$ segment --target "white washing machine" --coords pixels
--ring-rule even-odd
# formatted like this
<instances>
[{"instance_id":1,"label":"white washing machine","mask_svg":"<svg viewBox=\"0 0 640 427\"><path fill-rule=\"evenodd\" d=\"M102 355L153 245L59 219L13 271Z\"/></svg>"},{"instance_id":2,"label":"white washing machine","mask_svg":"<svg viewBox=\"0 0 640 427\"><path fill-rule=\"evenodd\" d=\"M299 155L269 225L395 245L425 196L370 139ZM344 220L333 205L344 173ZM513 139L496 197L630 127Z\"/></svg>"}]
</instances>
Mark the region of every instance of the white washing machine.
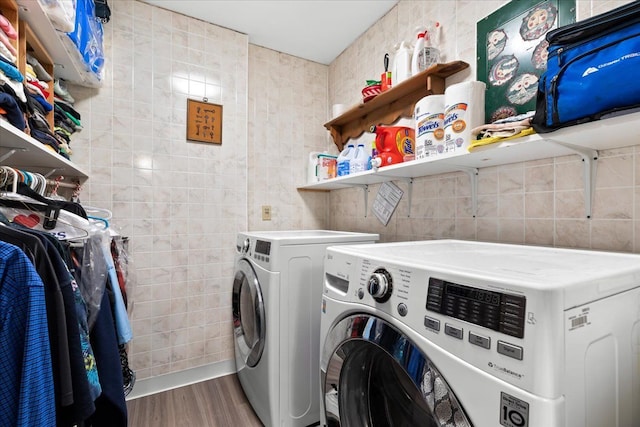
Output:
<instances>
[{"instance_id":1,"label":"white washing machine","mask_svg":"<svg viewBox=\"0 0 640 427\"><path fill-rule=\"evenodd\" d=\"M371 234L318 230L259 232L239 233L237 237L237 253L232 295L232 302L236 366L239 379L249 401L265 426L307 426L319 423L319 337L321 300L325 252L328 246L361 243L374 243L380 236Z\"/></svg>"},{"instance_id":2,"label":"white washing machine","mask_svg":"<svg viewBox=\"0 0 640 427\"><path fill-rule=\"evenodd\" d=\"M327 249L321 330L321 426L352 426L599 427L638 427L640 423L640 255L445 240L436 241L336 247Z\"/></svg>"}]
</instances>

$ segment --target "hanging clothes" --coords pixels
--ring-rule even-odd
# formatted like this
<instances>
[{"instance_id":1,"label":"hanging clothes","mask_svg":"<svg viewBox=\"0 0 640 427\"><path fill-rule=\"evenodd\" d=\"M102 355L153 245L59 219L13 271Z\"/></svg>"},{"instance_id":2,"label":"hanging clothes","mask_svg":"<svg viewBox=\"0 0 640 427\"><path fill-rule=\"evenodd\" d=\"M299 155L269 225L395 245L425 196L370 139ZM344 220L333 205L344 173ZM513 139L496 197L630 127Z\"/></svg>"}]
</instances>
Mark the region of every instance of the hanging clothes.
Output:
<instances>
[{"instance_id":1,"label":"hanging clothes","mask_svg":"<svg viewBox=\"0 0 640 427\"><path fill-rule=\"evenodd\" d=\"M33 265L24 252L14 245L0 242L0 273L2 278L0 289L0 310L3 314L3 321L0 330L0 379L0 426L46 426L56 426L54 388L50 346L48 340L41 338L49 335L44 285Z\"/></svg>"},{"instance_id":2,"label":"hanging clothes","mask_svg":"<svg viewBox=\"0 0 640 427\"><path fill-rule=\"evenodd\" d=\"M108 290L104 293L101 305L103 307L99 312L94 326L91 332L91 337L98 366L101 373L102 394L96 400L96 411L87 422L87 426L98 427L127 427L127 409L123 391L124 386L121 371L120 356L118 351L116 331L113 327L114 323L113 313L110 309L110 294L112 290L108 284Z\"/></svg>"},{"instance_id":3,"label":"hanging clothes","mask_svg":"<svg viewBox=\"0 0 640 427\"><path fill-rule=\"evenodd\" d=\"M132 339L132 335L111 249L109 234L89 222L84 211L78 203L47 199L31 191L38 186L14 185L11 198L0 193L0 319L0 375L4 376L0 384L0 427L54 426L58 427L127 426L124 381L125 370L128 366L124 344ZM96 259L102 260L103 270L96 272L82 265L82 253L78 259L67 240L68 235L75 239L87 236L96 237L96 244L88 259L92 267ZM86 304L84 294L91 295L93 306ZM89 314L93 309L95 321L93 325L89 322ZM13 181L24 174L13 172ZM90 240L76 240L81 247ZM39 221L30 221L32 216L37 216ZM10 222L2 213L9 213ZM83 292L83 284L90 292Z\"/></svg>"}]
</instances>

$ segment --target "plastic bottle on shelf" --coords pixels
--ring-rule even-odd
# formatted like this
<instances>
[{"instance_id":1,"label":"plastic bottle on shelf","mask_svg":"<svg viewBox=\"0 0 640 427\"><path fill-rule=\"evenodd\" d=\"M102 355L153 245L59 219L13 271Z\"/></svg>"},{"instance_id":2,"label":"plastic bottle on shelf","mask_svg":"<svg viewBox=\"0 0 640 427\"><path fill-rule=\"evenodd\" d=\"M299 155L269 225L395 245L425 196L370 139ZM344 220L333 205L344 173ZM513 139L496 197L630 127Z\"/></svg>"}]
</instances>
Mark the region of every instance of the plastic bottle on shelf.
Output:
<instances>
[{"instance_id":1,"label":"plastic bottle on shelf","mask_svg":"<svg viewBox=\"0 0 640 427\"><path fill-rule=\"evenodd\" d=\"M440 61L440 50L433 44L438 42L439 38L440 25L439 22L433 22L428 24L427 28L421 27L415 29L419 31L417 40L412 59L411 70L413 76L427 69Z\"/></svg>"},{"instance_id":2,"label":"plastic bottle on shelf","mask_svg":"<svg viewBox=\"0 0 640 427\"><path fill-rule=\"evenodd\" d=\"M421 28L417 28L418 31L417 38L412 57L411 64L411 71L412 75L416 75L423 70L420 66L420 53L424 50L425 42L424 40L425 36L425 30Z\"/></svg>"},{"instance_id":3,"label":"plastic bottle on shelf","mask_svg":"<svg viewBox=\"0 0 640 427\"><path fill-rule=\"evenodd\" d=\"M353 157L355 153L355 147L353 143L347 145L339 155L337 159L337 176L344 176L349 175L350 171L350 162Z\"/></svg>"},{"instance_id":4,"label":"plastic bottle on shelf","mask_svg":"<svg viewBox=\"0 0 640 427\"><path fill-rule=\"evenodd\" d=\"M395 52L392 71L393 83L397 84L411 77L412 73L411 67L412 59L412 49L410 44L403 40L400 44L395 46Z\"/></svg>"},{"instance_id":5,"label":"plastic bottle on shelf","mask_svg":"<svg viewBox=\"0 0 640 427\"><path fill-rule=\"evenodd\" d=\"M373 169L379 167L378 158L378 152L376 146L376 142L374 139L371 144L371 153L368 164L368 168L366 169Z\"/></svg>"},{"instance_id":6,"label":"plastic bottle on shelf","mask_svg":"<svg viewBox=\"0 0 640 427\"><path fill-rule=\"evenodd\" d=\"M368 169L367 164L368 166L370 157L365 148L364 144L358 144L358 145L352 158L350 161L350 175L359 172L364 171Z\"/></svg>"}]
</instances>

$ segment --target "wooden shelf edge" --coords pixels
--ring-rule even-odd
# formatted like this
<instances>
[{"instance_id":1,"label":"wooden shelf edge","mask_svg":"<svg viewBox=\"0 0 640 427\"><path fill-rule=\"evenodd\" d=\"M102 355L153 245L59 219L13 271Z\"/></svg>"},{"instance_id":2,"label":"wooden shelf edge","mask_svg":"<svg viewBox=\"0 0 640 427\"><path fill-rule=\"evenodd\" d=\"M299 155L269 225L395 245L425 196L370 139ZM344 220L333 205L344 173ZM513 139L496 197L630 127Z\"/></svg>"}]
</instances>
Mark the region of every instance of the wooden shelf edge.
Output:
<instances>
[{"instance_id":1,"label":"wooden shelf edge","mask_svg":"<svg viewBox=\"0 0 640 427\"><path fill-rule=\"evenodd\" d=\"M325 128L330 131L333 139L340 152L343 148L345 143L348 139L357 137L367 130L372 124L391 124L399 118L406 115L408 110L412 110L416 102L425 96L444 93L445 83L446 78L469 67L468 63L461 61L454 61L449 63L437 64L422 72L402 82L382 93L366 103L357 104L341 115L324 124Z\"/></svg>"}]
</instances>

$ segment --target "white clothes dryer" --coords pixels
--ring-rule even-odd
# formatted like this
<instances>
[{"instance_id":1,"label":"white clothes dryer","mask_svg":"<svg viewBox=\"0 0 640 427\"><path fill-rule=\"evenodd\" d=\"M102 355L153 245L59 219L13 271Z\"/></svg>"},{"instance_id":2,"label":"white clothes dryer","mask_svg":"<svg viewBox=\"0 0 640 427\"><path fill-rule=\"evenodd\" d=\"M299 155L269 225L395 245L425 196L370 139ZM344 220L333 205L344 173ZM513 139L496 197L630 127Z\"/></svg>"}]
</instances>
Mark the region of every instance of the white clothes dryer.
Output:
<instances>
[{"instance_id":1,"label":"white clothes dryer","mask_svg":"<svg viewBox=\"0 0 640 427\"><path fill-rule=\"evenodd\" d=\"M267 426L307 426L319 423L319 337L321 300L325 252L328 246L361 243L375 243L380 237L376 234L355 233L321 230L250 232L238 234L235 270L232 294L233 322L237 373L245 394L261 421Z\"/></svg>"},{"instance_id":2,"label":"white clothes dryer","mask_svg":"<svg viewBox=\"0 0 640 427\"><path fill-rule=\"evenodd\" d=\"M356 426L593 427L637 427L640 419L640 255L448 240L335 247L327 249L321 321L321 426Z\"/></svg>"}]
</instances>

